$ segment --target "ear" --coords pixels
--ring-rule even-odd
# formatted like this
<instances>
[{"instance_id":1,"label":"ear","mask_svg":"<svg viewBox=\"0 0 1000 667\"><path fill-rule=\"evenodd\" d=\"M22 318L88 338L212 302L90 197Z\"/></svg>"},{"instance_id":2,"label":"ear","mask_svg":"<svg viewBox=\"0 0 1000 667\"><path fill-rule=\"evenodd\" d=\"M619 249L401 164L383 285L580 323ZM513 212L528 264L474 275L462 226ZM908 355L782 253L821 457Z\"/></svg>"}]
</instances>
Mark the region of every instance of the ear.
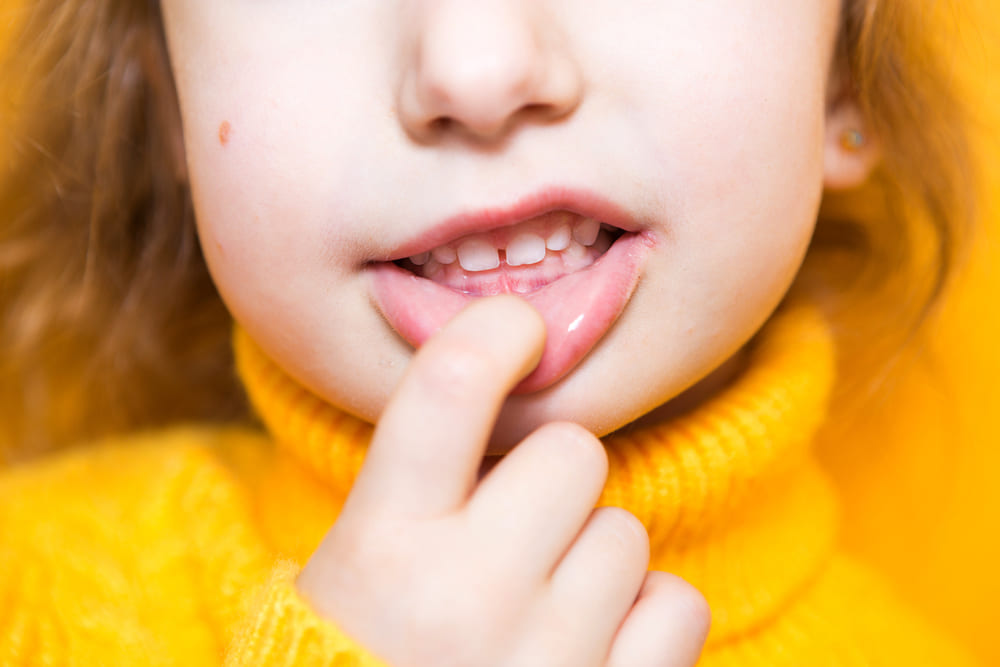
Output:
<instances>
[{"instance_id":1,"label":"ear","mask_svg":"<svg viewBox=\"0 0 1000 667\"><path fill-rule=\"evenodd\" d=\"M848 93L842 93L833 97L827 108L824 142L824 187L830 190L845 190L861 185L869 176L881 157L881 147L878 140L866 122L854 97Z\"/></svg>"}]
</instances>

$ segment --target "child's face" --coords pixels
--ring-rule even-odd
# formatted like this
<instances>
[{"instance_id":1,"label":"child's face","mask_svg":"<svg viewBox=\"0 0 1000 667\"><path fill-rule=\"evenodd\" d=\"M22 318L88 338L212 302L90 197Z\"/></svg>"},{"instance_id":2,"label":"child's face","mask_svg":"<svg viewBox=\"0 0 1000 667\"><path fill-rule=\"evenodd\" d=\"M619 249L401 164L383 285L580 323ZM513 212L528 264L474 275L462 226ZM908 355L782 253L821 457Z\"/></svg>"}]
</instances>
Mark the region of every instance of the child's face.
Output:
<instances>
[{"instance_id":1,"label":"child's face","mask_svg":"<svg viewBox=\"0 0 1000 667\"><path fill-rule=\"evenodd\" d=\"M278 363L328 401L374 421L414 351L404 338L419 343L464 302L449 285L477 292L541 289L529 297L546 320L550 339L540 368L508 403L497 428L500 447L548 420L573 420L603 435L666 402L722 365L762 325L788 288L808 246L825 180L830 183L828 83L840 3L793 0L421 0L384 2L326 1L164 0L165 23L180 97L189 172L204 251L217 285L235 317ZM618 231L588 246L587 216L627 231L593 264ZM386 263L434 251L428 264ZM582 238L562 250L567 225Z\"/></svg>"}]
</instances>

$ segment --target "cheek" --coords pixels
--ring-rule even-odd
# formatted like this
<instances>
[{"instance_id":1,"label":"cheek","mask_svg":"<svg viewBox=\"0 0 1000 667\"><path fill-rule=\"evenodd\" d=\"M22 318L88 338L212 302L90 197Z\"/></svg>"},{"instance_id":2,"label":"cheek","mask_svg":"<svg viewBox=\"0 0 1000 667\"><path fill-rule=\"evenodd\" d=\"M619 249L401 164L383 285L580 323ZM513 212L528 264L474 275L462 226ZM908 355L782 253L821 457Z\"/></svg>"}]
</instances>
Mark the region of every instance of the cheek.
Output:
<instances>
[{"instance_id":1,"label":"cheek","mask_svg":"<svg viewBox=\"0 0 1000 667\"><path fill-rule=\"evenodd\" d=\"M823 141L826 57L816 47L818 35L800 32L798 37L773 41L789 51L767 47L768 39L750 40L736 32L720 37L717 46L708 49L678 34L677 57L693 65L660 75L660 84L647 93L647 109L656 110L641 117L642 132L654 142L658 161L655 172L661 186L664 210L671 212L665 228L666 249L664 261L651 269L651 279L664 289L653 310L684 323L680 330L717 330L723 353L750 335L783 296L797 272L812 235L822 191ZM780 24L761 31L781 33ZM640 108L638 97L631 106Z\"/></svg>"},{"instance_id":2,"label":"cheek","mask_svg":"<svg viewBox=\"0 0 1000 667\"><path fill-rule=\"evenodd\" d=\"M226 99L204 107L189 126L188 159L200 235L211 270L232 308L241 309L240 302L253 296L255 306L277 306L293 292L309 298L313 291L344 278L351 267L352 250L349 240L358 238L364 216L353 209L363 197L350 196L349 188L338 189L335 184L349 182L350 161L329 159L329 155L349 155L358 149L351 145L353 134L334 131L350 121L328 113L314 113L317 107L294 103L303 94L304 83L285 80L274 98L257 93L268 86L249 86L254 90L241 90L237 81Z\"/></svg>"},{"instance_id":3,"label":"cheek","mask_svg":"<svg viewBox=\"0 0 1000 667\"><path fill-rule=\"evenodd\" d=\"M677 125L669 133L669 146L661 152L666 184L678 212L677 240L695 249L688 257L691 272L751 273L771 289L784 289L798 265L812 233L822 189L824 96L824 62L814 55L799 61L758 49L725 53L724 62L708 60L701 74L703 84L681 97L689 108L675 116Z\"/></svg>"},{"instance_id":4,"label":"cheek","mask_svg":"<svg viewBox=\"0 0 1000 667\"><path fill-rule=\"evenodd\" d=\"M181 94L188 162L199 222L205 234L254 265L269 264L274 271L321 262L326 266L342 264L330 261L364 230L366 216L356 207L370 198L365 174L379 157L371 108L385 106L385 91L377 90L379 60L372 55L371 32L336 36L335 43L315 25L297 25L284 31L264 30L260 26L275 24L264 5L249 9L224 38L213 37L211 51L189 40L177 81ZM281 11L282 22L289 22L288 11Z\"/></svg>"},{"instance_id":5,"label":"cheek","mask_svg":"<svg viewBox=\"0 0 1000 667\"><path fill-rule=\"evenodd\" d=\"M686 154L694 156L690 164L670 164L685 188L678 194L683 220L678 232L693 243L701 241L719 250L714 263L709 255L696 258L704 264L768 272L770 268L785 274L783 264L796 263L812 233L822 190L823 140L821 95L798 97L777 91L765 105L760 103L757 90L727 89L725 98L683 134Z\"/></svg>"}]
</instances>

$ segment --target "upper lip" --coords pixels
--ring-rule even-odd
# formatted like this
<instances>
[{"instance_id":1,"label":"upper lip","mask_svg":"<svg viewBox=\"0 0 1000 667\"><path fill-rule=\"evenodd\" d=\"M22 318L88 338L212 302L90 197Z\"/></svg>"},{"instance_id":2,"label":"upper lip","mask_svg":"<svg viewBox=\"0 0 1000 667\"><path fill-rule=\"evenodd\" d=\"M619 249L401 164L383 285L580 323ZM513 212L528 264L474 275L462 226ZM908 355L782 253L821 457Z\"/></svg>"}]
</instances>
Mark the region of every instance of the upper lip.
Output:
<instances>
[{"instance_id":1,"label":"upper lip","mask_svg":"<svg viewBox=\"0 0 1000 667\"><path fill-rule=\"evenodd\" d=\"M587 189L561 186L552 186L537 190L516 200L513 204L460 212L434 225L399 247L386 261L396 261L428 251L467 235L517 224L555 210L564 210L617 227L627 232L637 232L641 227L638 221L622 207L608 199Z\"/></svg>"}]
</instances>

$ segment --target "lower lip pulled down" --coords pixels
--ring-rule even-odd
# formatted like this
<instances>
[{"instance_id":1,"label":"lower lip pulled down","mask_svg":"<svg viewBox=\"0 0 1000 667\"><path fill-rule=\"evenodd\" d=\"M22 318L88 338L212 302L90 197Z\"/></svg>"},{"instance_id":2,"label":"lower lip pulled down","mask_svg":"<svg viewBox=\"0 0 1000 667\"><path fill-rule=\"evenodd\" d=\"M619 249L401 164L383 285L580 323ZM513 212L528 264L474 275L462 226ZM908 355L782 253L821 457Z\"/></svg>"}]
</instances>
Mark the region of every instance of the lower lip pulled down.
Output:
<instances>
[{"instance_id":1,"label":"lower lip pulled down","mask_svg":"<svg viewBox=\"0 0 1000 667\"><path fill-rule=\"evenodd\" d=\"M540 314L545 322L547 334L545 346L539 364L513 391L520 394L541 390L560 380L582 360L612 326L624 309L636 287L643 260L653 243L646 234L627 234L619 239L592 264L582 269L562 276L527 293L521 293L499 274L491 289L482 289L483 280L479 278L479 288L471 293L421 277L391 262L372 264L373 293L379 308L389 323L403 338L416 347L421 345L475 298L488 293L515 293L529 302Z\"/></svg>"}]
</instances>

